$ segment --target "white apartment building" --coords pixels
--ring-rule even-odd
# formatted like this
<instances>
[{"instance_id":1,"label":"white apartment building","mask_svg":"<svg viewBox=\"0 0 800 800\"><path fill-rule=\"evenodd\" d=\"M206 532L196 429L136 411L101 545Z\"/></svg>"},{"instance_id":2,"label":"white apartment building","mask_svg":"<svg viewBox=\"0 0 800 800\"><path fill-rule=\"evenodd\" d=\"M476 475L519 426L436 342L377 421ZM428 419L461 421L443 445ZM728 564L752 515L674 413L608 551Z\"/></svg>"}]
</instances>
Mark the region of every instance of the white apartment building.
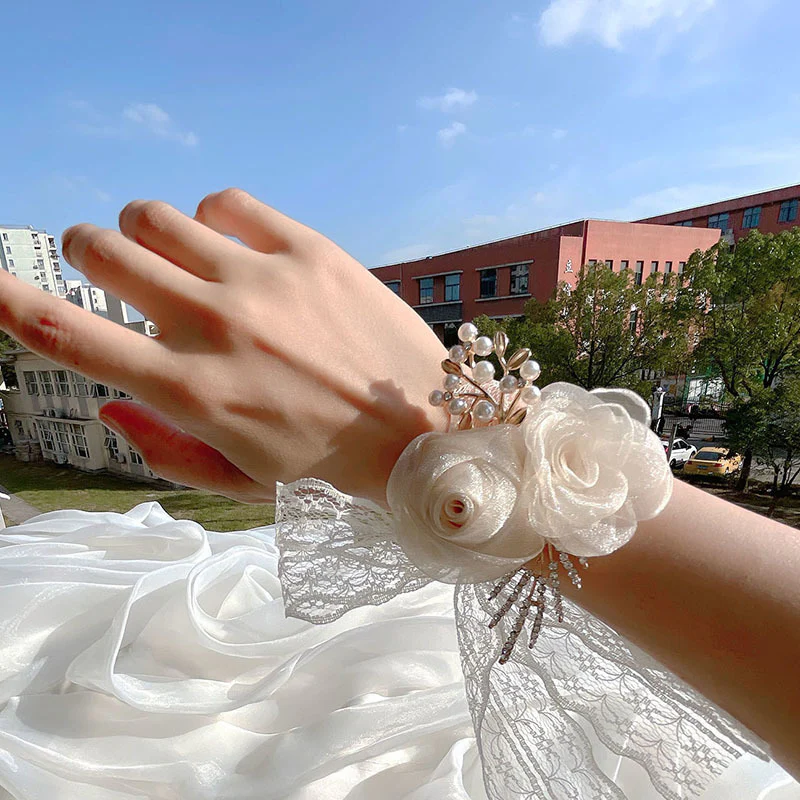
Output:
<instances>
[{"instance_id":1,"label":"white apartment building","mask_svg":"<svg viewBox=\"0 0 800 800\"><path fill-rule=\"evenodd\" d=\"M151 479L158 477L143 463L141 455L102 423L97 416L100 406L110 398L129 397L124 393L95 382L24 349L6 352L4 359L12 362L16 372L19 389L7 389L1 393L16 456L19 460L30 461L43 459L89 471L106 470L127 476Z\"/></svg>"},{"instance_id":2,"label":"white apartment building","mask_svg":"<svg viewBox=\"0 0 800 800\"><path fill-rule=\"evenodd\" d=\"M63 297L66 291L61 271L61 267L54 237L31 226L0 225L0 267L29 284L57 296Z\"/></svg>"},{"instance_id":3,"label":"white apartment building","mask_svg":"<svg viewBox=\"0 0 800 800\"><path fill-rule=\"evenodd\" d=\"M79 280L66 280L65 283L66 288L65 299L72 303L101 316L108 318L108 308L106 294L103 290L90 284L85 284Z\"/></svg>"}]
</instances>

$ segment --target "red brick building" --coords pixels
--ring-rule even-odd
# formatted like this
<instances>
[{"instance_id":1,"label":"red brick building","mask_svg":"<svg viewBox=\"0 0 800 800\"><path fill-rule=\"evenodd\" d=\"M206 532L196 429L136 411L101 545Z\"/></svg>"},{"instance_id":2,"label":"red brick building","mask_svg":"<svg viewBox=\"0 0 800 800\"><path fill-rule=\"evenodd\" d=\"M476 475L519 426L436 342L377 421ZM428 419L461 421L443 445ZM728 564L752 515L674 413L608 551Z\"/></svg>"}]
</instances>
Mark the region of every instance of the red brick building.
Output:
<instances>
[{"instance_id":1,"label":"red brick building","mask_svg":"<svg viewBox=\"0 0 800 800\"><path fill-rule=\"evenodd\" d=\"M699 228L715 228L721 230L723 236L731 241L736 241L755 229L765 233L776 233L798 225L798 206L800 202L800 184L763 192L639 220L638 222Z\"/></svg>"},{"instance_id":2,"label":"red brick building","mask_svg":"<svg viewBox=\"0 0 800 800\"><path fill-rule=\"evenodd\" d=\"M719 240L720 230L714 229L590 220L576 222L414 261L373 268L373 273L409 303L448 345L455 341L458 325L483 314L496 318L521 315L526 301L532 297L545 301L552 296L559 282L565 281L574 284L581 265L595 261L604 263L614 271L629 270L642 279L654 272L681 272L690 255L697 249L707 249Z\"/></svg>"}]
</instances>

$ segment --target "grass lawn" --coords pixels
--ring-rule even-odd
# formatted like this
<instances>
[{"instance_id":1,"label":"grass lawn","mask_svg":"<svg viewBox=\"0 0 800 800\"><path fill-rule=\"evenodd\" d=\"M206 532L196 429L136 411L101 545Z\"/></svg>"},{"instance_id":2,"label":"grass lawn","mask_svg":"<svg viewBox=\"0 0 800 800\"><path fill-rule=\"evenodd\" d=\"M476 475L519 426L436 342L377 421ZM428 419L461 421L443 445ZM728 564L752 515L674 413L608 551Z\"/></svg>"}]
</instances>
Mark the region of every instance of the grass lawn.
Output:
<instances>
[{"instance_id":1,"label":"grass lawn","mask_svg":"<svg viewBox=\"0 0 800 800\"><path fill-rule=\"evenodd\" d=\"M157 501L173 518L195 520L209 530L224 531L246 529L272 523L274 519L274 506L242 504L203 490L170 488L166 486L135 482L106 473L92 474L46 462L30 463L17 461L12 455L0 453L0 485L43 512L72 508L89 511L110 511L125 512L141 502Z\"/></svg>"}]
</instances>

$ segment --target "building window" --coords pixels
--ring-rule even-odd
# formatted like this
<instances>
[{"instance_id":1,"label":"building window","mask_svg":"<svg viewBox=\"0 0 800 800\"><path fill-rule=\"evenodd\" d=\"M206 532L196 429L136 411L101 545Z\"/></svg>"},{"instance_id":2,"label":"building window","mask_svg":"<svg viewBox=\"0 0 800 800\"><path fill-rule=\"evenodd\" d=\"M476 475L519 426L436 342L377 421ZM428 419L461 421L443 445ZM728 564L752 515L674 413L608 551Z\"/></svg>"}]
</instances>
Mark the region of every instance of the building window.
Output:
<instances>
[{"instance_id":1,"label":"building window","mask_svg":"<svg viewBox=\"0 0 800 800\"><path fill-rule=\"evenodd\" d=\"M754 207L748 208L744 211L743 218L743 223L742 227L745 229L758 228L760 223L761 207Z\"/></svg>"},{"instance_id":2,"label":"building window","mask_svg":"<svg viewBox=\"0 0 800 800\"><path fill-rule=\"evenodd\" d=\"M67 370L55 370L53 373L56 389L56 394L60 396L68 396L70 393L70 389Z\"/></svg>"},{"instance_id":3,"label":"building window","mask_svg":"<svg viewBox=\"0 0 800 800\"><path fill-rule=\"evenodd\" d=\"M132 399L131 395L123 391L116 389L114 389L112 393L114 398Z\"/></svg>"},{"instance_id":4,"label":"building window","mask_svg":"<svg viewBox=\"0 0 800 800\"><path fill-rule=\"evenodd\" d=\"M66 423L53 423L55 427L55 437L56 451L66 455L70 454L70 449L68 429Z\"/></svg>"},{"instance_id":5,"label":"building window","mask_svg":"<svg viewBox=\"0 0 800 800\"><path fill-rule=\"evenodd\" d=\"M8 246L6 246L5 251L6 249L6 253L10 255L12 251L10 247Z\"/></svg>"},{"instance_id":6,"label":"building window","mask_svg":"<svg viewBox=\"0 0 800 800\"><path fill-rule=\"evenodd\" d=\"M384 283L388 288L398 296L401 294L401 281L391 281Z\"/></svg>"},{"instance_id":7,"label":"building window","mask_svg":"<svg viewBox=\"0 0 800 800\"><path fill-rule=\"evenodd\" d=\"M458 337L458 331L459 323L445 323L443 333L443 343L447 348L460 343Z\"/></svg>"},{"instance_id":8,"label":"building window","mask_svg":"<svg viewBox=\"0 0 800 800\"><path fill-rule=\"evenodd\" d=\"M480 285L480 297L483 298L495 297L497 294L497 269L486 269L481 272Z\"/></svg>"},{"instance_id":9,"label":"building window","mask_svg":"<svg viewBox=\"0 0 800 800\"><path fill-rule=\"evenodd\" d=\"M31 371L25 371L23 373L26 386L26 392L30 395L38 395L39 393L38 385L35 372Z\"/></svg>"},{"instance_id":10,"label":"building window","mask_svg":"<svg viewBox=\"0 0 800 800\"><path fill-rule=\"evenodd\" d=\"M50 452L55 452L55 445L52 431L48 426L40 425L40 441L43 451Z\"/></svg>"},{"instance_id":11,"label":"building window","mask_svg":"<svg viewBox=\"0 0 800 800\"><path fill-rule=\"evenodd\" d=\"M683 275L685 270L686 265L686 261L681 261L679 262L678 273L679 275Z\"/></svg>"},{"instance_id":12,"label":"building window","mask_svg":"<svg viewBox=\"0 0 800 800\"><path fill-rule=\"evenodd\" d=\"M598 263L597 259L589 259L588 263L590 266L594 266Z\"/></svg>"},{"instance_id":13,"label":"building window","mask_svg":"<svg viewBox=\"0 0 800 800\"><path fill-rule=\"evenodd\" d=\"M445 275L445 302L454 302L460 300L460 275L458 274Z\"/></svg>"},{"instance_id":14,"label":"building window","mask_svg":"<svg viewBox=\"0 0 800 800\"><path fill-rule=\"evenodd\" d=\"M13 259L8 259L8 265L11 269L12 268L15 266L14 261Z\"/></svg>"},{"instance_id":15,"label":"building window","mask_svg":"<svg viewBox=\"0 0 800 800\"><path fill-rule=\"evenodd\" d=\"M43 395L54 395L54 389L51 376L49 371L38 371L37 373L38 379L41 385Z\"/></svg>"},{"instance_id":16,"label":"building window","mask_svg":"<svg viewBox=\"0 0 800 800\"><path fill-rule=\"evenodd\" d=\"M142 458L140 454L135 450L130 447L129 451L131 463L141 465L144 463Z\"/></svg>"},{"instance_id":17,"label":"building window","mask_svg":"<svg viewBox=\"0 0 800 800\"><path fill-rule=\"evenodd\" d=\"M644 261L636 261L635 280L635 284L638 286L642 284Z\"/></svg>"},{"instance_id":18,"label":"building window","mask_svg":"<svg viewBox=\"0 0 800 800\"><path fill-rule=\"evenodd\" d=\"M798 205L798 199L783 201L780 207L778 221L779 222L783 223L795 221L797 217Z\"/></svg>"},{"instance_id":19,"label":"building window","mask_svg":"<svg viewBox=\"0 0 800 800\"><path fill-rule=\"evenodd\" d=\"M629 328L631 333L636 333L637 328L638 314L638 310L635 309L630 312Z\"/></svg>"},{"instance_id":20,"label":"building window","mask_svg":"<svg viewBox=\"0 0 800 800\"><path fill-rule=\"evenodd\" d=\"M8 241L8 234L5 232L3 232L2 235L2 240L4 241Z\"/></svg>"},{"instance_id":21,"label":"building window","mask_svg":"<svg viewBox=\"0 0 800 800\"><path fill-rule=\"evenodd\" d=\"M77 424L71 424L71 440L75 450L76 455L82 458L90 458L90 453L83 427Z\"/></svg>"},{"instance_id":22,"label":"building window","mask_svg":"<svg viewBox=\"0 0 800 800\"><path fill-rule=\"evenodd\" d=\"M105 433L104 446L108 453L109 458L113 460L119 460L118 440L114 432L105 426L103 426Z\"/></svg>"},{"instance_id":23,"label":"building window","mask_svg":"<svg viewBox=\"0 0 800 800\"><path fill-rule=\"evenodd\" d=\"M659 261L651 261L651 265L650 274L654 274L654 273L658 272L659 265Z\"/></svg>"},{"instance_id":24,"label":"building window","mask_svg":"<svg viewBox=\"0 0 800 800\"><path fill-rule=\"evenodd\" d=\"M529 265L525 264L511 266L510 293L516 295L528 293L529 281Z\"/></svg>"},{"instance_id":25,"label":"building window","mask_svg":"<svg viewBox=\"0 0 800 800\"><path fill-rule=\"evenodd\" d=\"M44 266L44 262L43 259L37 259L37 266L41 268L45 267Z\"/></svg>"},{"instance_id":26,"label":"building window","mask_svg":"<svg viewBox=\"0 0 800 800\"><path fill-rule=\"evenodd\" d=\"M606 260L605 261L605 266L611 270L613 271L613 260L609 259L608 259Z\"/></svg>"},{"instance_id":27,"label":"building window","mask_svg":"<svg viewBox=\"0 0 800 800\"><path fill-rule=\"evenodd\" d=\"M627 260L621 260L620 263L620 271L624 271L628 270L629 266L629 261Z\"/></svg>"},{"instance_id":28,"label":"building window","mask_svg":"<svg viewBox=\"0 0 800 800\"><path fill-rule=\"evenodd\" d=\"M665 261L665 273L671 273L673 268L673 262L671 261Z\"/></svg>"},{"instance_id":29,"label":"building window","mask_svg":"<svg viewBox=\"0 0 800 800\"><path fill-rule=\"evenodd\" d=\"M427 304L433 302L434 279L432 278L423 278L419 280L419 300L420 304Z\"/></svg>"},{"instance_id":30,"label":"building window","mask_svg":"<svg viewBox=\"0 0 800 800\"><path fill-rule=\"evenodd\" d=\"M71 375L75 396L82 397L86 397L90 396L91 392L89 385L84 377L77 373L71 373Z\"/></svg>"},{"instance_id":31,"label":"building window","mask_svg":"<svg viewBox=\"0 0 800 800\"><path fill-rule=\"evenodd\" d=\"M693 225L693 221L691 220L686 220L674 224L678 225L676 226L687 227L692 227Z\"/></svg>"},{"instance_id":32,"label":"building window","mask_svg":"<svg viewBox=\"0 0 800 800\"><path fill-rule=\"evenodd\" d=\"M20 437L24 437L24 429L22 421L18 419L14 420L17 435Z\"/></svg>"},{"instance_id":33,"label":"building window","mask_svg":"<svg viewBox=\"0 0 800 800\"><path fill-rule=\"evenodd\" d=\"M719 229L725 232L729 230L729 214L726 212L709 216L708 221L708 227Z\"/></svg>"},{"instance_id":34,"label":"building window","mask_svg":"<svg viewBox=\"0 0 800 800\"><path fill-rule=\"evenodd\" d=\"M105 385L99 383L95 383L93 389L92 396L105 398L110 397L110 392L109 388Z\"/></svg>"}]
</instances>

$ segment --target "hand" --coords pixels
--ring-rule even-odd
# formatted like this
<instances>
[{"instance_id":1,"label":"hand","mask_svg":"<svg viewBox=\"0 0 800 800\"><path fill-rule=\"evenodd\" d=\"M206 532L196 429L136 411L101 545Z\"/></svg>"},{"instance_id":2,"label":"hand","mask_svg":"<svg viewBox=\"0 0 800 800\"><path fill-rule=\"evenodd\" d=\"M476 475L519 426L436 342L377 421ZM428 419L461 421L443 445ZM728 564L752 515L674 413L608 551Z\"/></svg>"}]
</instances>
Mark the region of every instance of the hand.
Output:
<instances>
[{"instance_id":1,"label":"hand","mask_svg":"<svg viewBox=\"0 0 800 800\"><path fill-rule=\"evenodd\" d=\"M112 401L101 407L101 419L135 445L153 471L169 480L214 491L245 502L262 502L274 496L274 483L309 476L324 478L344 491L384 501L387 476L406 444L418 434L444 424L444 411L427 406L426 394L440 383L444 348L420 317L357 262L320 234L276 212L241 190L231 189L204 198L193 220L163 202L134 201L120 213L120 233L83 224L64 232L63 256L96 285L131 303L160 328L157 338L146 337L29 286L0 270L0 327L36 353L132 395L137 401Z\"/></svg>"}]
</instances>

